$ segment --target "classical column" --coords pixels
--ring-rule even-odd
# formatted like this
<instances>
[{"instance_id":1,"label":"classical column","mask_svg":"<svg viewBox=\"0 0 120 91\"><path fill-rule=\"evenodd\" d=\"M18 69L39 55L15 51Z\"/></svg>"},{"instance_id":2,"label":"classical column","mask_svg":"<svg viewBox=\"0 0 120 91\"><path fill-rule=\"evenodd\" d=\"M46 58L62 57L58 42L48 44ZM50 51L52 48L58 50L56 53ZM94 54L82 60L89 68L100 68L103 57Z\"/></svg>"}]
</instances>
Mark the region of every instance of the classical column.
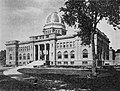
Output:
<instances>
[{"instance_id":1,"label":"classical column","mask_svg":"<svg viewBox=\"0 0 120 91\"><path fill-rule=\"evenodd\" d=\"M46 44L44 44L44 52L45 56L44 57L46 62L47 57L46 59Z\"/></svg>"},{"instance_id":2,"label":"classical column","mask_svg":"<svg viewBox=\"0 0 120 91\"><path fill-rule=\"evenodd\" d=\"M74 59L78 60L79 58L78 59L79 53L79 39L77 39L76 42L76 58Z\"/></svg>"},{"instance_id":3,"label":"classical column","mask_svg":"<svg viewBox=\"0 0 120 91\"><path fill-rule=\"evenodd\" d=\"M33 47L33 59L35 62L35 44Z\"/></svg>"},{"instance_id":4,"label":"classical column","mask_svg":"<svg viewBox=\"0 0 120 91\"><path fill-rule=\"evenodd\" d=\"M9 47L6 47L6 64L9 59Z\"/></svg>"},{"instance_id":5,"label":"classical column","mask_svg":"<svg viewBox=\"0 0 120 91\"><path fill-rule=\"evenodd\" d=\"M78 60L78 56L80 55L79 52L79 46L78 48L79 43L78 45L79 40L77 38L75 41L75 48L76 46L75 51L75 60Z\"/></svg>"},{"instance_id":6,"label":"classical column","mask_svg":"<svg viewBox=\"0 0 120 91\"><path fill-rule=\"evenodd\" d=\"M38 60L38 45L35 45L35 60Z\"/></svg>"},{"instance_id":7,"label":"classical column","mask_svg":"<svg viewBox=\"0 0 120 91\"><path fill-rule=\"evenodd\" d=\"M38 43L38 60L40 60L40 45Z\"/></svg>"}]
</instances>

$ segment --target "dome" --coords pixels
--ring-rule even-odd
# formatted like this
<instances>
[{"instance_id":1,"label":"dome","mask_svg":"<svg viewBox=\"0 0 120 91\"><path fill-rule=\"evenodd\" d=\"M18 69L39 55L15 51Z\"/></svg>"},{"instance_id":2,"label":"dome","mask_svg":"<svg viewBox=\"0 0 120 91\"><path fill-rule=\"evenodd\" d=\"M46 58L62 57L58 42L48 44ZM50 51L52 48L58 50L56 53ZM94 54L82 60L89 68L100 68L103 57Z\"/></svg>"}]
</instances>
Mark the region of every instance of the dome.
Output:
<instances>
[{"instance_id":1,"label":"dome","mask_svg":"<svg viewBox=\"0 0 120 91\"><path fill-rule=\"evenodd\" d=\"M47 29L52 27L53 29L53 27L56 28L61 28L65 29L65 25L63 20L61 16L56 12L52 12L52 13L48 15L45 22L44 29Z\"/></svg>"},{"instance_id":2,"label":"dome","mask_svg":"<svg viewBox=\"0 0 120 91\"><path fill-rule=\"evenodd\" d=\"M116 53L120 53L120 49L119 48L116 52Z\"/></svg>"}]
</instances>

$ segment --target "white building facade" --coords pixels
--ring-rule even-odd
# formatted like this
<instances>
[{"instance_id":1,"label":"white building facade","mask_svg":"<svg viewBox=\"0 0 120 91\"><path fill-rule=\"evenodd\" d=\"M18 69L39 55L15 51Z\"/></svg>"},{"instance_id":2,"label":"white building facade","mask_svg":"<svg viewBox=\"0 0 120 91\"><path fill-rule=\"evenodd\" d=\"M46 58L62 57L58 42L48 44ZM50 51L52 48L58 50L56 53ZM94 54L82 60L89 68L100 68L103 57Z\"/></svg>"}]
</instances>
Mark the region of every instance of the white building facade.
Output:
<instances>
[{"instance_id":1,"label":"white building facade","mask_svg":"<svg viewBox=\"0 0 120 91\"><path fill-rule=\"evenodd\" d=\"M71 35L67 35L67 31L63 20L60 15L56 12L52 12L46 19L46 22L43 28L43 35L34 36L30 36L30 40L28 41L21 42L16 40L6 42L6 64L9 65L22 65L27 64L33 61L44 61L49 64L52 65L56 65L61 66L59 65L74 66L85 66L92 65L93 60L92 53L91 45L81 45L81 38L75 34ZM109 57L109 40L106 35L98 30L96 30L95 39L94 37L96 49L97 50L98 60L101 62L107 59L108 61Z\"/></svg>"}]
</instances>

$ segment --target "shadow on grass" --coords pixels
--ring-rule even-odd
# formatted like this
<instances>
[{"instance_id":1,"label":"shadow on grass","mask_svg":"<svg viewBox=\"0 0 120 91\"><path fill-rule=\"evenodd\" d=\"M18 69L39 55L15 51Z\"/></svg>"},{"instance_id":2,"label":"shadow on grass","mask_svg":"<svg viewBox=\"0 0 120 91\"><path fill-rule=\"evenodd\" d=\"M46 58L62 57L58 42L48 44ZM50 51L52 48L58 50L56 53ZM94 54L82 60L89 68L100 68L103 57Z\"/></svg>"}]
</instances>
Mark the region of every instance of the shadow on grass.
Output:
<instances>
[{"instance_id":1,"label":"shadow on grass","mask_svg":"<svg viewBox=\"0 0 120 91\"><path fill-rule=\"evenodd\" d=\"M47 91L44 87L38 86L36 87L31 84L25 82L14 80L16 79L10 79L12 78L2 75L0 75L0 91Z\"/></svg>"}]
</instances>

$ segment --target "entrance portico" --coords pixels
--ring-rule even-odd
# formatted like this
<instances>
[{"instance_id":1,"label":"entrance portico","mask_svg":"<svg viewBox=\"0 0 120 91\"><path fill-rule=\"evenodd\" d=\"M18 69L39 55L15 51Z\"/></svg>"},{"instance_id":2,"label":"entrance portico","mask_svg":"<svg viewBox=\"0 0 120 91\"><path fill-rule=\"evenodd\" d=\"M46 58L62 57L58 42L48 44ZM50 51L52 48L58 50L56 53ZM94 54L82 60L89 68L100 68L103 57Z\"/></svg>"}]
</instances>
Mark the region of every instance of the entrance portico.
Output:
<instances>
[{"instance_id":1,"label":"entrance portico","mask_svg":"<svg viewBox=\"0 0 120 91\"><path fill-rule=\"evenodd\" d=\"M43 60L48 61L49 60L49 56L50 44L49 43L46 43L42 44L37 44L34 46L35 50L34 53L35 51L34 56L35 60L34 58L35 61L39 60Z\"/></svg>"}]
</instances>

